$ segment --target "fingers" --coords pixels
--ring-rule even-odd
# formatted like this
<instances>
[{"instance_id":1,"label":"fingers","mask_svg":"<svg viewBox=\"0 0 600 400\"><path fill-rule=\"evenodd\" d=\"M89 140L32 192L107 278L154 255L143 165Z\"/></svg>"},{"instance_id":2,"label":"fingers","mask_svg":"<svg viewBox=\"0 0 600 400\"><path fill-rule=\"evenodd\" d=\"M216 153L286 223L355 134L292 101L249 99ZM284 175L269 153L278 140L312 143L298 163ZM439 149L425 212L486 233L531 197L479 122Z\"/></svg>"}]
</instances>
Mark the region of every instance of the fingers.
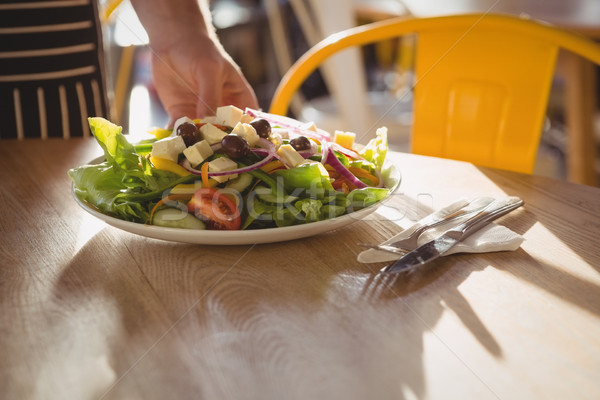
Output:
<instances>
[{"instance_id":1,"label":"fingers","mask_svg":"<svg viewBox=\"0 0 600 400\"><path fill-rule=\"evenodd\" d=\"M195 114L200 118L216 114L216 107L223 105L221 101L222 95L222 89L221 85L217 84L216 85L209 81L199 82L198 92L193 104Z\"/></svg>"},{"instance_id":2,"label":"fingers","mask_svg":"<svg viewBox=\"0 0 600 400\"><path fill-rule=\"evenodd\" d=\"M224 105L233 105L239 108L244 109L247 107L256 109L259 107L257 98L254 91L250 85L244 80L240 82L238 90L234 92L224 91L224 95L222 100Z\"/></svg>"},{"instance_id":3,"label":"fingers","mask_svg":"<svg viewBox=\"0 0 600 400\"><path fill-rule=\"evenodd\" d=\"M223 89L223 94L221 100L221 105L233 105L239 108L244 109L248 107L257 109L259 107L256 95L253 89L239 69L233 66L229 72L230 73L230 77Z\"/></svg>"},{"instance_id":4,"label":"fingers","mask_svg":"<svg viewBox=\"0 0 600 400\"><path fill-rule=\"evenodd\" d=\"M258 102L254 91L241 72L231 60L223 57L217 58L217 62L210 58L176 59L163 56L155 65L154 73L155 85L162 103L170 118L169 126L172 126L175 121L183 116L194 118L201 118L216 114L216 109L221 106L232 105L242 109L247 107L258 108Z\"/></svg>"},{"instance_id":5,"label":"fingers","mask_svg":"<svg viewBox=\"0 0 600 400\"><path fill-rule=\"evenodd\" d=\"M167 127L172 128L176 120L183 116L187 116L193 119L199 117L196 112L196 96L192 94L187 99L177 103L172 103L168 105L164 104L166 110L169 117L169 121Z\"/></svg>"}]
</instances>

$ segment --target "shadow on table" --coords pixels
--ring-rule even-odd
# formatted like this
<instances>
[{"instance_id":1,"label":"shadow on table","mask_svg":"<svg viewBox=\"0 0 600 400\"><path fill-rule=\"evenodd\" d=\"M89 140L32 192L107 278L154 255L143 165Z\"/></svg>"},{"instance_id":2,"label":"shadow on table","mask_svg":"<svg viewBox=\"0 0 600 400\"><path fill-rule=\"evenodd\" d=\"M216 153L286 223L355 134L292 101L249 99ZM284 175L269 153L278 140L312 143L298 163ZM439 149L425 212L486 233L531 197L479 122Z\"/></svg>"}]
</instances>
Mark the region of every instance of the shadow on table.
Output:
<instances>
[{"instance_id":1,"label":"shadow on table","mask_svg":"<svg viewBox=\"0 0 600 400\"><path fill-rule=\"evenodd\" d=\"M62 269L54 285L49 302L56 311L52 316L55 329L63 331L61 347L73 350L64 351L53 361L58 376L63 365L68 368L65 373L74 370L87 372L78 385L63 385L65 398L189 398L193 392L200 398L208 398L195 371L196 361L189 349L189 343L180 335L178 319L185 318L185 312L178 312L174 304L184 303L184 307L190 307L190 302L178 294L177 283L187 277L172 263L181 260L183 270L187 268L186 253L193 247L142 238L107 226L88 240Z\"/></svg>"},{"instance_id":2,"label":"shadow on table","mask_svg":"<svg viewBox=\"0 0 600 400\"><path fill-rule=\"evenodd\" d=\"M88 329L101 331L114 338L106 347L109 363L116 373L116 379L107 390L112 396L138 389L151 397L157 386L183 397L192 392L207 398L307 398L340 397L350 399L376 398L393 393L397 399L426 397L424 341L439 321L445 309L450 308L481 345L494 357L500 358L504 355L498 343L457 287L473 273L481 270L481 265L504 269L537 286L540 271L570 288L590 284L546 265L535 271L523 271L514 266L528 254L524 251L479 255L475 264L467 254L450 256L406 276L399 275L386 278L374 274L383 265L367 265L356 262L357 243L372 238L363 236L373 221L359 221L339 231L295 241L252 246L198 246L147 239L108 228L89 240L64 270L55 287L56 301L110 315L108 325L101 318L82 329L84 320L68 323L81 329L70 334L80 343ZM552 293L600 315L600 293L597 287L585 287L589 297L582 300L573 289ZM533 224L534 218L527 218L527 204L524 215L509 215L498 221L524 234ZM470 371L465 371L475 385L485 385ZM337 259L331 258L331 248L349 249L335 252ZM459 370L466 367L450 353ZM103 305L115 306L107 311Z\"/></svg>"},{"instance_id":3,"label":"shadow on table","mask_svg":"<svg viewBox=\"0 0 600 400\"><path fill-rule=\"evenodd\" d=\"M478 341L491 354L496 357L502 357L502 350L497 342L465 298L457 288L465 280L474 272L482 270L469 261L469 255L455 255L442 258L409 272L393 273L379 273L372 276L364 288L364 296L372 301L387 301L397 298L405 298L429 286L434 285L453 269L454 273L438 286L444 286L436 290L438 305L435 309L429 308L425 312L421 313L415 310L426 326L433 327L444 310L443 304L454 312L464 325ZM411 302L412 307L420 307L415 302Z\"/></svg>"},{"instance_id":4,"label":"shadow on table","mask_svg":"<svg viewBox=\"0 0 600 400\"><path fill-rule=\"evenodd\" d=\"M597 194L597 188L565 182L559 182L553 179L534 175L510 173L487 168L480 168L481 172L487 176L500 188L507 193L518 192L525 202L526 213L522 221L514 221L514 230L524 235L536 222L553 234L559 241L596 271L600 273L600 266L597 262L597 245L600 241L598 228L600 224L600 199ZM533 270L524 270L517 268L510 268L510 272L522 279L541 288L557 297L596 315L600 315L600 286L580 277L564 272L560 268L569 268L569 265L561 265L561 261L557 260L551 264L536 260L530 261L538 264L541 268ZM504 177L508 173L511 177ZM517 259L514 265L518 265Z\"/></svg>"},{"instance_id":5,"label":"shadow on table","mask_svg":"<svg viewBox=\"0 0 600 400\"><path fill-rule=\"evenodd\" d=\"M423 335L436 325L445 309L450 309L484 348L494 357L503 358L503 352L498 343L458 288L470 275L488 267L506 271L531 286L540 288L561 300L572 304L595 315L600 315L600 286L565 272L551 264L531 257L523 248L512 252L490 253L477 255L477 261L471 261L474 255L460 254L444 257L410 272L403 272L395 274L376 273L386 264L377 264L365 286L362 295L370 302L381 305L401 299L415 316L410 323L421 322L424 327ZM526 222L515 229L516 221L531 220L525 212L520 215L509 215L500 221L523 235L532 224ZM444 338L438 338L445 346ZM528 264L527 270L521 267Z\"/></svg>"},{"instance_id":6,"label":"shadow on table","mask_svg":"<svg viewBox=\"0 0 600 400\"><path fill-rule=\"evenodd\" d=\"M599 242L597 226L600 226L600 201L595 192L596 188L564 182L558 182L554 179L533 175L508 172L487 168L477 168L485 175L500 189L507 195L519 195L525 202L524 207L501 218L496 222L504 225L519 234L525 235L537 222L547 229L591 267L600 273L600 267L593 256L590 243ZM558 298L569 302L589 312L600 315L600 287L589 281L564 272L560 268L560 261L553 265L548 262L531 258L523 249L513 252L503 252L500 257L502 264L496 268L504 268L514 275L534 286L540 287ZM409 279L410 285L405 285L401 288L396 288L398 292L416 290L435 281L435 274L430 273ZM518 267L523 259L528 259L528 265L538 265L539 268L525 270ZM563 192L570 188L581 196L569 196ZM581 229L569 228L570 221L576 221L575 225Z\"/></svg>"},{"instance_id":7,"label":"shadow on table","mask_svg":"<svg viewBox=\"0 0 600 400\"><path fill-rule=\"evenodd\" d=\"M600 199L597 195L596 188L556 180L541 176L508 172L486 168L477 168L501 189L508 194L518 192L529 212L534 213L534 222L537 221L554 234L560 241L566 245L593 268L600 273L600 265L597 265L596 259L592 259L589 243L599 243L598 226L600 226ZM569 229L569 223L577 219L578 229ZM570 195L569 190L581 195ZM525 225L523 233L530 227ZM507 178L505 174L511 174Z\"/></svg>"}]
</instances>

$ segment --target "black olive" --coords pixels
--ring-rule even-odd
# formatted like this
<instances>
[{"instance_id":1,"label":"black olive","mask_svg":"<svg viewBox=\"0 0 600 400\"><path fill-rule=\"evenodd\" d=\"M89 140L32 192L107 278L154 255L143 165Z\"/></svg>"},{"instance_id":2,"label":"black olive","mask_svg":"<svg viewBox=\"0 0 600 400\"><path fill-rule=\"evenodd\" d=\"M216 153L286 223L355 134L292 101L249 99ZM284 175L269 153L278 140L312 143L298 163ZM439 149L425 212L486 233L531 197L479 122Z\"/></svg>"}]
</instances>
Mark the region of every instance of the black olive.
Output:
<instances>
[{"instance_id":1,"label":"black olive","mask_svg":"<svg viewBox=\"0 0 600 400\"><path fill-rule=\"evenodd\" d=\"M247 156L250 152L250 147L246 140L241 137L234 134L229 134L224 136L221 142L222 150L229 158L234 159L238 159Z\"/></svg>"},{"instance_id":2,"label":"black olive","mask_svg":"<svg viewBox=\"0 0 600 400\"><path fill-rule=\"evenodd\" d=\"M311 143L309 139L304 136L299 136L290 140L290 144L296 151L309 150L311 147Z\"/></svg>"},{"instance_id":3,"label":"black olive","mask_svg":"<svg viewBox=\"0 0 600 400\"><path fill-rule=\"evenodd\" d=\"M202 139L201 133L199 131L197 127L194 123L184 122L177 127L176 134L182 137L186 146L190 146L198 142Z\"/></svg>"},{"instance_id":4,"label":"black olive","mask_svg":"<svg viewBox=\"0 0 600 400\"><path fill-rule=\"evenodd\" d=\"M271 133L271 126L269 122L267 120L263 119L254 119L249 125L253 126L257 133L259 137L264 138L269 138L269 137Z\"/></svg>"}]
</instances>

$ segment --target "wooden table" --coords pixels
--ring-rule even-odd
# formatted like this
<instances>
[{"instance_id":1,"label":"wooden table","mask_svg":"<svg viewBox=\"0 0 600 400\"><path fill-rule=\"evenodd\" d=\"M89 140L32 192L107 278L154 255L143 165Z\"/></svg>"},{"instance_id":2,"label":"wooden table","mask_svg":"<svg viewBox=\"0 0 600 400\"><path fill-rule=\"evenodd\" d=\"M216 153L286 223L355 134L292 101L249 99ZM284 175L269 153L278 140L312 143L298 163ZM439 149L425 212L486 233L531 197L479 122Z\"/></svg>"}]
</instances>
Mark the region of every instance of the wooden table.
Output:
<instances>
[{"instance_id":1,"label":"wooden table","mask_svg":"<svg viewBox=\"0 0 600 400\"><path fill-rule=\"evenodd\" d=\"M390 155L404 174L400 190L382 211L395 211L406 218L444 206L461 197L518 195L525 200L525 207L498 220L527 239L515 252L449 256L412 275L383 280L374 273L383 265L357 263L358 242L379 242L400 229L380 213L338 231L302 240L253 246L205 246L174 243L145 238L112 228L86 214L73 200L66 171L100 154L93 139L66 140L1 141L0 146L0 391L2 399L543 399L599 399L600 391L600 189L550 179L475 167L468 163L397 153Z\"/></svg>"}]
</instances>

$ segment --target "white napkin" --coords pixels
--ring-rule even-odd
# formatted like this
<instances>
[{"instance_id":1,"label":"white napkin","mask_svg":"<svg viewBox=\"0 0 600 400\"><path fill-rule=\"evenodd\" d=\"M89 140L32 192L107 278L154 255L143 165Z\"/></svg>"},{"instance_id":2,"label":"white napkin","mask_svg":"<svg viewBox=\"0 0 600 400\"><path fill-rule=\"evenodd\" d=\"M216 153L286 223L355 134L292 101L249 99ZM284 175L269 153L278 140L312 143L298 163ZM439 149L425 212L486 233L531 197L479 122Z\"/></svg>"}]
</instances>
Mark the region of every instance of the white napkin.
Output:
<instances>
[{"instance_id":1,"label":"white napkin","mask_svg":"<svg viewBox=\"0 0 600 400\"><path fill-rule=\"evenodd\" d=\"M502 251L514 251L521 245L524 240L522 236L505 227L492 222L471 235L446 252L443 256L458 253L480 253ZM463 199L457 201L435 212L439 216L445 216L455 212L464 207L467 210L484 206L492 202L494 198L482 197L470 201ZM375 249L369 249L362 252L357 256L357 260L362 263L389 262L399 259L402 255ZM425 231L419 237L418 244L421 245L437 237L447 230L462 223L468 216L444 224ZM406 238L421 225L418 221L417 223L382 243L386 244Z\"/></svg>"}]
</instances>

